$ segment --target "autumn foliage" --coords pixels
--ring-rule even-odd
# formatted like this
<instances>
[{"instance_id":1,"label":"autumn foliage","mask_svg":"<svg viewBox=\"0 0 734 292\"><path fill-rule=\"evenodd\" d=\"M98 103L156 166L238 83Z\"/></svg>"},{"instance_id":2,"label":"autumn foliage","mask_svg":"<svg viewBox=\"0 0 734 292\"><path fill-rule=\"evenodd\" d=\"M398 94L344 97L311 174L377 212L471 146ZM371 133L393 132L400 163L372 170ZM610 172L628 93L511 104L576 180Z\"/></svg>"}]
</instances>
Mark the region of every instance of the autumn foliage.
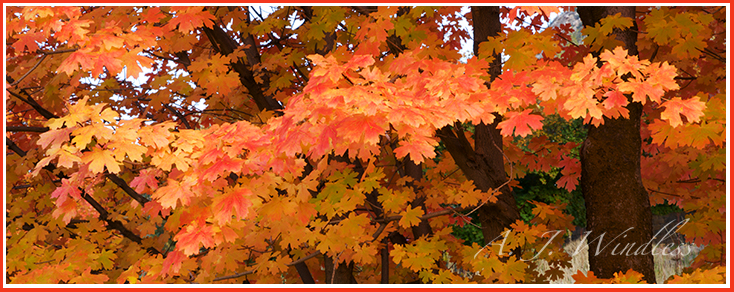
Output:
<instances>
[{"instance_id":1,"label":"autumn foliage","mask_svg":"<svg viewBox=\"0 0 734 292\"><path fill-rule=\"evenodd\" d=\"M555 115L596 127L608 119L627 119L629 102L642 103L642 179L653 205L667 200L691 212L681 232L693 243L706 245L690 269L668 283L724 283L726 255L726 125L725 10L720 7L637 7L637 19L612 16L582 30L584 41L572 42L570 25L541 30L551 12L567 11L573 7L517 7L501 11L505 33L481 43L476 57L461 56L461 41L471 38L471 15L459 7L278 7L266 16L253 7L56 7L6 7L6 279L8 283L243 283L304 283L304 264L317 283L326 283L325 265L349 267L356 283L490 283L544 283L559 278L570 260L557 237L546 247L554 231L573 229L572 218L558 205L538 203L530 224L519 220L506 230L506 240L488 246L468 245L451 234L453 226L466 224L478 206L497 202L495 191L480 192L443 147L438 129L464 127L464 138L472 141L471 125L499 121L510 187L528 172L560 170L559 188L577 189L582 168L573 150L578 144L553 141L538 133L547 117ZM628 27L637 22L639 55L630 56L613 37L615 29ZM577 283L641 283L641 274L629 270L612 279L597 279L592 273L573 276ZM551 271L539 275L531 258L544 247ZM492 82L487 69L500 53L503 64L500 76ZM427 221L433 234L416 238L410 228ZM408 176L403 170L407 162L423 167L421 178ZM509 250L521 250L521 257L508 255ZM406 239L398 245L390 236ZM466 17L469 27L457 24Z\"/></svg>"}]
</instances>

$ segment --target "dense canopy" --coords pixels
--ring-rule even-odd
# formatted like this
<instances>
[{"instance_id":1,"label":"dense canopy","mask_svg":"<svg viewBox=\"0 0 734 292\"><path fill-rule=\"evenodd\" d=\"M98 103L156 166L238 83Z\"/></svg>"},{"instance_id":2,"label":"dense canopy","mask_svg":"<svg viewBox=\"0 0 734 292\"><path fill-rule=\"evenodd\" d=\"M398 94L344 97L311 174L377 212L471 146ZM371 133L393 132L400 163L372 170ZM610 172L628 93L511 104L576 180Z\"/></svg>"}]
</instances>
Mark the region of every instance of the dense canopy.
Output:
<instances>
[{"instance_id":1,"label":"dense canopy","mask_svg":"<svg viewBox=\"0 0 734 292\"><path fill-rule=\"evenodd\" d=\"M555 235L575 228L563 202L533 202L532 220L521 219L512 190L520 190L519 180L531 173L552 173L558 193L585 192L579 180L590 173L585 162L601 157L586 152L595 140L572 141L552 132L551 124L580 125L578 129L600 129L617 121L638 120L637 174L651 205L668 202L685 210L689 221L678 230L689 242L704 246L690 268L666 283L724 283L726 270L726 7L634 7L634 18L611 13L577 32L571 23L549 25L550 18L576 12L576 7L327 7L181 7L99 6L6 7L6 12L5 177L6 282L13 283L545 283L562 278L571 258ZM612 277L574 271L576 283L641 283L645 272L621 267ZM458 236L456 229L471 225L481 229L485 246ZM631 31L637 36L630 47L618 36ZM550 263L548 271L538 273L536 257Z\"/></svg>"}]
</instances>

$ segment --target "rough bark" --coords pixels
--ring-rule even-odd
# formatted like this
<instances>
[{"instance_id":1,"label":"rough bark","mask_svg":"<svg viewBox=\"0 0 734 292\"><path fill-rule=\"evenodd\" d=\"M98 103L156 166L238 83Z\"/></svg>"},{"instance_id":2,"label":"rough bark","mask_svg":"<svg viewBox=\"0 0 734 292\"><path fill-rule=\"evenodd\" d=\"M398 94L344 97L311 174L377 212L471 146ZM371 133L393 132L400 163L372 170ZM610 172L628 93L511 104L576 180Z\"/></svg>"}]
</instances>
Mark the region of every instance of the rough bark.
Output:
<instances>
[{"instance_id":1,"label":"rough bark","mask_svg":"<svg viewBox=\"0 0 734 292\"><path fill-rule=\"evenodd\" d=\"M328 256L324 256L324 263L326 279L326 284L357 284L357 282L353 275L354 264L355 263L351 261L347 264L343 262L337 264L336 271L334 271L334 262L333 258Z\"/></svg>"},{"instance_id":2,"label":"rough bark","mask_svg":"<svg viewBox=\"0 0 734 292\"><path fill-rule=\"evenodd\" d=\"M417 181L421 180L423 176L422 164L415 164L411 159L405 159L404 164L405 175L410 177ZM418 225L412 227L412 232L415 239L417 239L423 236L428 236L432 234L432 230L428 221L421 219ZM423 210L424 214L429 213L425 205L425 201L426 199L419 190L418 187L413 184L413 188L416 193L416 198L410 204L411 208L415 208L419 207Z\"/></svg>"},{"instance_id":3,"label":"rough bark","mask_svg":"<svg viewBox=\"0 0 734 292\"><path fill-rule=\"evenodd\" d=\"M422 179L423 175L423 168L422 164L415 164L409 156L404 158L402 168L402 175L410 177L416 182ZM389 52L396 57L406 50L401 38L394 34L388 36L387 42ZM429 224L428 220L421 219L419 224L411 228L415 240L423 236L429 236L432 234L432 230ZM416 199L410 202L411 208L415 208L420 207L424 213L428 213L425 204L425 198L419 190L415 183L411 185L416 195ZM397 16L401 16L410 12L410 7L400 7L397 12ZM366 11L373 11L371 7L362 9ZM377 9L375 6L374 11Z\"/></svg>"},{"instance_id":4,"label":"rough bark","mask_svg":"<svg viewBox=\"0 0 734 292\"><path fill-rule=\"evenodd\" d=\"M477 188L484 191L502 186L508 179L504 166L504 156L502 150L502 138L497 127L501 117L496 116L495 122L489 125L483 124L475 125L474 148L464 135L461 125L455 124L454 128L444 127L437 133L444 143L447 149L468 179L472 180ZM477 212L481 225L485 243L488 243L501 236L502 231L520 218L512 191L505 185L500 190L497 203L488 203L482 206ZM501 28L499 17L499 7L483 7L472 7L475 55L480 42L487 41L487 37L499 35ZM501 71L501 63L498 56L490 66L489 72L493 79L497 77Z\"/></svg>"},{"instance_id":5,"label":"rough bark","mask_svg":"<svg viewBox=\"0 0 734 292\"><path fill-rule=\"evenodd\" d=\"M581 150L581 159L582 171L580 184L584 195L587 214L587 230L591 231L589 238L589 257L590 269L598 278L612 278L615 272L625 272L630 269L642 273L647 283L655 283L653 257L651 253L652 223L648 193L642 184L640 166L641 148L640 125L642 105L636 102L628 105L629 119L604 119L604 124L597 127L591 125ZM624 17L635 18L635 7L622 6L610 7L579 7L578 12L585 25L592 26L606 16L620 13ZM615 31L617 39L623 42L630 55L638 55L635 43L637 39L636 25L624 31Z\"/></svg>"}]
</instances>

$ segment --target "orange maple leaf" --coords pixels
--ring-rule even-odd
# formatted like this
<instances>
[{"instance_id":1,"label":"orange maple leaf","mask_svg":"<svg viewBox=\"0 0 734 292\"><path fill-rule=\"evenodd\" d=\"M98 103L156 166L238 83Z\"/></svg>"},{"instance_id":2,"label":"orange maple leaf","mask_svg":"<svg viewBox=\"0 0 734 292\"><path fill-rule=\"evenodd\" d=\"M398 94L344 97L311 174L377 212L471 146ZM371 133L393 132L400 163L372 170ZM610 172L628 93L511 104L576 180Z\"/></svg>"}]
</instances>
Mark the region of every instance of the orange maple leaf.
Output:
<instances>
[{"instance_id":1,"label":"orange maple leaf","mask_svg":"<svg viewBox=\"0 0 734 292\"><path fill-rule=\"evenodd\" d=\"M600 279L599 279L594 275L593 271L588 271L585 276L583 272L579 270L576 274L572 276L575 281L575 284L599 284L604 283L604 280Z\"/></svg>"},{"instance_id":2,"label":"orange maple leaf","mask_svg":"<svg viewBox=\"0 0 734 292\"><path fill-rule=\"evenodd\" d=\"M81 67L81 70L89 70L93 69L94 65L94 58L90 54L91 48L85 48L77 51L73 52L61 63L57 69L57 72L64 73L70 76Z\"/></svg>"},{"instance_id":3,"label":"orange maple leaf","mask_svg":"<svg viewBox=\"0 0 734 292\"><path fill-rule=\"evenodd\" d=\"M700 101L699 97L697 96L683 101L680 97L676 97L662 104L666 108L661 114L661 119L670 121L670 123L674 128L682 124L681 115L685 116L689 122L699 122L704 110L706 106L704 102Z\"/></svg>"},{"instance_id":4,"label":"orange maple leaf","mask_svg":"<svg viewBox=\"0 0 734 292\"><path fill-rule=\"evenodd\" d=\"M145 9L144 13L140 13L141 21L141 22L145 22L153 24L157 22L162 18L165 16L161 13L161 12L159 7L150 7L146 9Z\"/></svg>"},{"instance_id":5,"label":"orange maple leaf","mask_svg":"<svg viewBox=\"0 0 734 292\"><path fill-rule=\"evenodd\" d=\"M175 15L164 28L172 30L177 27L178 31L184 34L188 34L192 31L200 27L205 26L211 28L214 23L215 18L209 11L203 11L203 7L174 7L171 9L175 11Z\"/></svg>"},{"instance_id":6,"label":"orange maple leaf","mask_svg":"<svg viewBox=\"0 0 734 292\"><path fill-rule=\"evenodd\" d=\"M120 59L122 62L122 66L126 67L126 77L138 78L141 73L143 73L143 68L151 68L153 60L140 54L142 52L142 48L135 48L123 54L123 55Z\"/></svg>"},{"instance_id":7,"label":"orange maple leaf","mask_svg":"<svg viewBox=\"0 0 734 292\"><path fill-rule=\"evenodd\" d=\"M134 188L136 192L140 193L145 190L146 185L151 189L156 189L158 186L158 179L155 177L161 172L157 170L145 169L141 170L139 176L136 177L130 182L130 186Z\"/></svg>"},{"instance_id":8,"label":"orange maple leaf","mask_svg":"<svg viewBox=\"0 0 734 292\"><path fill-rule=\"evenodd\" d=\"M404 228L409 228L409 227L417 225L420 221L420 216L424 215L424 211L419 207L413 208L407 207L406 211L402 213L402 217L399 221L399 225Z\"/></svg>"},{"instance_id":9,"label":"orange maple leaf","mask_svg":"<svg viewBox=\"0 0 734 292\"><path fill-rule=\"evenodd\" d=\"M434 140L428 139L413 139L410 141L406 141L404 140L400 142L400 146L394 149L394 152L397 158L402 158L410 154L410 159L417 164L423 162L424 158L431 158L435 157L434 146L438 145Z\"/></svg>"},{"instance_id":10,"label":"orange maple leaf","mask_svg":"<svg viewBox=\"0 0 734 292\"><path fill-rule=\"evenodd\" d=\"M43 148L47 148L52 149L60 148L64 142L68 142L70 135L75 128L62 128L64 129L53 130L53 129L40 134L37 143L39 145Z\"/></svg>"},{"instance_id":11,"label":"orange maple leaf","mask_svg":"<svg viewBox=\"0 0 734 292\"><path fill-rule=\"evenodd\" d=\"M563 168L561 172L563 176L557 181L557 185L562 187L568 190L569 192L575 189L581 175L581 167L578 159L575 159L566 157L559 162L558 166Z\"/></svg>"},{"instance_id":12,"label":"orange maple leaf","mask_svg":"<svg viewBox=\"0 0 734 292\"><path fill-rule=\"evenodd\" d=\"M191 189L190 183L183 183L173 180L169 179L167 185L163 187L159 188L153 193L152 197L158 200L164 208L176 208L178 199L180 200L182 205L188 205L191 198L195 196Z\"/></svg>"},{"instance_id":13,"label":"orange maple leaf","mask_svg":"<svg viewBox=\"0 0 734 292\"><path fill-rule=\"evenodd\" d=\"M237 220L247 217L249 212L249 208L252 204L249 198L253 196L252 190L242 187L231 190L222 195L218 195L213 199L212 212L214 215L214 219L221 225L225 224L232 220L233 214Z\"/></svg>"},{"instance_id":14,"label":"orange maple leaf","mask_svg":"<svg viewBox=\"0 0 734 292\"><path fill-rule=\"evenodd\" d=\"M505 114L507 120L500 122L497 127L501 129L501 134L504 136L508 136L512 135L514 129L514 135L521 137L532 134L531 128L537 130L541 129L543 125L542 120L544 119L542 116L531 114L532 110L531 109L527 109L521 113L513 112L509 112Z\"/></svg>"},{"instance_id":15,"label":"orange maple leaf","mask_svg":"<svg viewBox=\"0 0 734 292\"><path fill-rule=\"evenodd\" d=\"M118 173L121 169L118 162L114 159L114 153L110 150L104 150L97 146L91 152L87 152L82 158L82 163L89 163L89 170L93 173L103 173L105 166L110 173Z\"/></svg>"},{"instance_id":16,"label":"orange maple leaf","mask_svg":"<svg viewBox=\"0 0 734 292\"><path fill-rule=\"evenodd\" d=\"M649 64L649 60L642 60L641 62L637 56L628 56L628 51L621 47L617 47L612 51L607 50L600 54L601 60L608 62L612 69L616 71L618 76L622 76L630 72L635 78L640 79L642 76L639 71Z\"/></svg>"},{"instance_id":17,"label":"orange maple leaf","mask_svg":"<svg viewBox=\"0 0 734 292\"><path fill-rule=\"evenodd\" d=\"M175 127L175 123L171 122L163 122L165 123L158 124L151 126L143 127L137 132L143 145L150 146L154 146L157 148L162 148L166 147L170 143L169 139L173 136L169 130Z\"/></svg>"},{"instance_id":18,"label":"orange maple leaf","mask_svg":"<svg viewBox=\"0 0 734 292\"><path fill-rule=\"evenodd\" d=\"M46 38L44 32L29 32L16 37L19 39L11 45L15 48L15 49L22 52L28 47L28 51L33 52L40 48L39 43L41 44L45 42Z\"/></svg>"},{"instance_id":19,"label":"orange maple leaf","mask_svg":"<svg viewBox=\"0 0 734 292\"><path fill-rule=\"evenodd\" d=\"M213 229L211 225L207 225L201 226L197 224L193 224L187 226L184 230L178 233L173 239L177 241L176 245L176 249L182 251L184 255L192 255L198 253L201 244L205 247L215 247Z\"/></svg>"},{"instance_id":20,"label":"orange maple leaf","mask_svg":"<svg viewBox=\"0 0 734 292\"><path fill-rule=\"evenodd\" d=\"M573 118L587 117L587 110L590 117L598 119L602 119L603 113L601 109L594 98L594 91L587 86L579 85L564 88L564 94L568 94L569 98L564 102L563 107L564 109L568 110L568 114Z\"/></svg>"},{"instance_id":21,"label":"orange maple leaf","mask_svg":"<svg viewBox=\"0 0 734 292\"><path fill-rule=\"evenodd\" d=\"M624 93L632 93L633 101L638 102L645 103L648 96L652 101L659 102L665 93L665 92L661 86L657 86L647 81L639 81L635 79L630 81L621 83L618 85L618 89Z\"/></svg>"},{"instance_id":22,"label":"orange maple leaf","mask_svg":"<svg viewBox=\"0 0 734 292\"><path fill-rule=\"evenodd\" d=\"M184 260L188 258L182 251L176 249L166 254L166 258L163 262L161 272L162 275L171 275L178 274Z\"/></svg>"},{"instance_id":23,"label":"orange maple leaf","mask_svg":"<svg viewBox=\"0 0 734 292\"><path fill-rule=\"evenodd\" d=\"M106 274L91 274L91 267L87 267L87 269L78 276L73 278L69 280L69 283L86 284L103 284L110 279Z\"/></svg>"},{"instance_id":24,"label":"orange maple leaf","mask_svg":"<svg viewBox=\"0 0 734 292\"><path fill-rule=\"evenodd\" d=\"M647 81L651 83L662 87L667 90L674 90L679 89L679 85L677 83L674 78L677 76L677 70L675 66L669 65L667 61L660 63L656 63L646 67L645 73L648 75Z\"/></svg>"},{"instance_id":25,"label":"orange maple leaf","mask_svg":"<svg viewBox=\"0 0 734 292\"><path fill-rule=\"evenodd\" d=\"M124 52L118 50L105 53L101 53L96 56L94 65L92 68L92 75L97 76L105 72L103 70L105 67L110 74L115 75L121 71L123 67L123 63L121 59L120 59Z\"/></svg>"}]
</instances>

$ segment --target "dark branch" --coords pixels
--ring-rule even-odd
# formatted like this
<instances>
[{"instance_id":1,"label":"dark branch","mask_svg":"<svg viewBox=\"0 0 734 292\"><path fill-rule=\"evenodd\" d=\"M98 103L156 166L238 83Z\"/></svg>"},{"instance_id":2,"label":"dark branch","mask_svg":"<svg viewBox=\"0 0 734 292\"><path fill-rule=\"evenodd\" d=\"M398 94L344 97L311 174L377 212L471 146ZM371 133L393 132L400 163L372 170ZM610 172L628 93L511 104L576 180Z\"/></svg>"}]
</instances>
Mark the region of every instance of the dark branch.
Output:
<instances>
[{"instance_id":1,"label":"dark branch","mask_svg":"<svg viewBox=\"0 0 734 292\"><path fill-rule=\"evenodd\" d=\"M182 114L169 105L167 104L163 104L164 107L168 110L172 112L184 125L187 129L192 129L191 125L188 122Z\"/></svg>"},{"instance_id":2,"label":"dark branch","mask_svg":"<svg viewBox=\"0 0 734 292\"><path fill-rule=\"evenodd\" d=\"M251 271L247 271L231 275L214 278L213 281L219 281L241 277L247 275L252 274L256 271L254 270L249 270ZM290 263L285 266L293 266L297 264L302 263L311 258L315 257L321 253L319 252L314 252L300 259Z\"/></svg>"},{"instance_id":3,"label":"dark branch","mask_svg":"<svg viewBox=\"0 0 734 292\"><path fill-rule=\"evenodd\" d=\"M724 63L726 63L726 58L719 55L707 49L702 49L704 50L698 49L699 51L708 55Z\"/></svg>"},{"instance_id":4,"label":"dark branch","mask_svg":"<svg viewBox=\"0 0 734 292\"><path fill-rule=\"evenodd\" d=\"M139 244L142 244L142 239L137 235L125 227L123 223L119 221L109 219L109 213L103 207L103 206L83 190L82 190L82 198L94 208L99 213L99 219L105 221L109 229L117 230L125 237ZM6 137L6 142L8 146L21 156L25 156L27 153L19 148L16 144ZM135 192L127 186L122 179L112 175L114 178L107 176L115 183L115 178L126 186L130 191ZM153 247L148 247L147 249L150 254L160 254L162 253ZM53 172L55 167L50 164L43 168ZM64 173L58 173L56 177L63 178L68 178ZM144 199L142 196L138 195L139 196Z\"/></svg>"},{"instance_id":5,"label":"dark branch","mask_svg":"<svg viewBox=\"0 0 734 292\"><path fill-rule=\"evenodd\" d=\"M24 151L11 140L10 138L6 137L6 143L8 147L20 156L22 157L26 155L27 153L28 152Z\"/></svg>"},{"instance_id":6,"label":"dark branch","mask_svg":"<svg viewBox=\"0 0 734 292\"><path fill-rule=\"evenodd\" d=\"M17 80L11 84L9 85L13 86L17 85L39 66L41 62L43 62L48 55L46 54L44 54L38 62L29 70L22 76Z\"/></svg>"},{"instance_id":7,"label":"dark branch","mask_svg":"<svg viewBox=\"0 0 734 292\"><path fill-rule=\"evenodd\" d=\"M260 110L270 110L278 112L283 109L282 105L272 97L265 95L264 91L259 83L255 79L254 74L250 68L248 68L244 61L238 58L238 60L230 64L235 71L239 74L241 84L245 86ZM212 28L204 27L202 28L216 51L226 56L230 54L239 48L238 44L218 25L214 25ZM248 60L256 58L260 56L250 56L256 48L250 46L245 48L245 51L248 56Z\"/></svg>"},{"instance_id":8,"label":"dark branch","mask_svg":"<svg viewBox=\"0 0 734 292\"><path fill-rule=\"evenodd\" d=\"M116 230L121 233L124 237L129 239L139 244L142 244L142 239L136 234L131 231L125 227L123 223L119 221L110 219L109 214L95 199L88 194L82 190L82 198L94 208L99 214L99 219L105 221L107 224L107 228L110 229ZM153 247L148 247L147 249L149 253L154 254L160 254L162 253Z\"/></svg>"},{"instance_id":9,"label":"dark branch","mask_svg":"<svg viewBox=\"0 0 734 292\"><path fill-rule=\"evenodd\" d=\"M190 61L181 59L176 59L163 56L156 54L153 52L149 50L143 50L143 52L151 55L158 58L165 60L170 61L181 64L185 66L189 66L190 65Z\"/></svg>"},{"instance_id":10,"label":"dark branch","mask_svg":"<svg viewBox=\"0 0 734 292\"><path fill-rule=\"evenodd\" d=\"M45 55L51 55L67 53L74 52L78 50L79 49L74 48L73 49L69 49L46 52L48 51L41 51L39 52Z\"/></svg>"},{"instance_id":11,"label":"dark branch","mask_svg":"<svg viewBox=\"0 0 734 292\"><path fill-rule=\"evenodd\" d=\"M44 127L24 126L7 126L6 128L6 132L31 132L42 133L48 131L49 129L48 127Z\"/></svg>"},{"instance_id":12,"label":"dark branch","mask_svg":"<svg viewBox=\"0 0 734 292\"><path fill-rule=\"evenodd\" d=\"M52 113L41 106L33 99L32 99L29 95L27 99L23 97L19 94L12 91L8 89L6 89L6 91L15 97L28 104L33 108L46 119L59 118L58 116Z\"/></svg>"},{"instance_id":13,"label":"dark branch","mask_svg":"<svg viewBox=\"0 0 734 292\"><path fill-rule=\"evenodd\" d=\"M139 194L134 190L122 179L114 174L107 174L107 178L119 187L126 193L131 197L137 201L142 205L145 205L149 200L141 195Z\"/></svg>"}]
</instances>

